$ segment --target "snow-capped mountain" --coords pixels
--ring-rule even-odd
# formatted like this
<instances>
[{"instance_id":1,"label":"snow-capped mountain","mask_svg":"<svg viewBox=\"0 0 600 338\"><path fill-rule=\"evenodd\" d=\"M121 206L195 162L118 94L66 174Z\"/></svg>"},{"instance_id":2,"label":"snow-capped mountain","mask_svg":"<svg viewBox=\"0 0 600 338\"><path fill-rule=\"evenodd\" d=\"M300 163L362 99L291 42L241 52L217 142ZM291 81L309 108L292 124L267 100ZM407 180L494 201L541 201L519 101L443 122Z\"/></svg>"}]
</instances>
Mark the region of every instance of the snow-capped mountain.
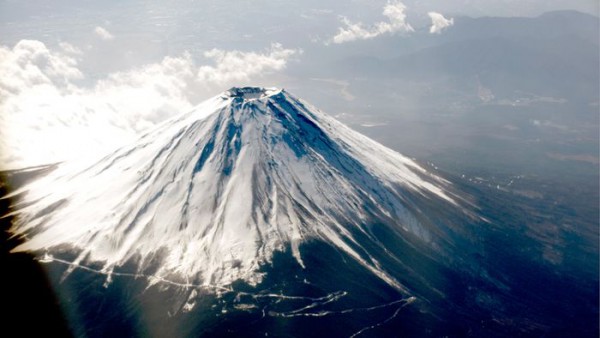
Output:
<instances>
[{"instance_id":1,"label":"snow-capped mountain","mask_svg":"<svg viewBox=\"0 0 600 338\"><path fill-rule=\"evenodd\" d=\"M436 249L443 230L419 210L418 200L436 201L454 209L460 208L455 196L450 193L450 184L409 159L356 132L282 89L234 88L205 102L188 112L167 121L142 136L136 143L126 146L95 162L64 163L52 172L17 191L21 198L13 231L28 240L15 250L51 254L58 250L76 250L78 257L74 263L96 262L103 265L103 271L109 275L114 268L133 261L141 272L151 265L159 265L153 274L158 278L183 280L203 285L226 286L239 279L254 285L262 281L261 267L270 262L275 252L289 250L300 267L305 267L301 244L314 240L327 243L357 262L363 268L397 289L404 290L403 286L366 246L378 245L379 241L374 234L379 226L409 236Z\"/></svg>"}]
</instances>

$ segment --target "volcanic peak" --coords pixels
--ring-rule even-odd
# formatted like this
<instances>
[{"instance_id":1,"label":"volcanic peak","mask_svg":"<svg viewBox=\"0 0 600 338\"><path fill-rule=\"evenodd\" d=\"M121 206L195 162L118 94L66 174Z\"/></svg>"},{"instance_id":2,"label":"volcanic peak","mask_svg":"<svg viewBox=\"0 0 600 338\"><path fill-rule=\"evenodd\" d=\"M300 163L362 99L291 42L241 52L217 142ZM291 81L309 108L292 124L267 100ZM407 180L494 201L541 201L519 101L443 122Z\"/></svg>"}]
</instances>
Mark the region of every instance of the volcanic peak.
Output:
<instances>
[{"instance_id":1,"label":"volcanic peak","mask_svg":"<svg viewBox=\"0 0 600 338\"><path fill-rule=\"evenodd\" d=\"M266 98L279 93L284 90L276 88L250 87L232 87L222 95L224 99L231 98L240 100L245 101L251 101Z\"/></svg>"}]
</instances>

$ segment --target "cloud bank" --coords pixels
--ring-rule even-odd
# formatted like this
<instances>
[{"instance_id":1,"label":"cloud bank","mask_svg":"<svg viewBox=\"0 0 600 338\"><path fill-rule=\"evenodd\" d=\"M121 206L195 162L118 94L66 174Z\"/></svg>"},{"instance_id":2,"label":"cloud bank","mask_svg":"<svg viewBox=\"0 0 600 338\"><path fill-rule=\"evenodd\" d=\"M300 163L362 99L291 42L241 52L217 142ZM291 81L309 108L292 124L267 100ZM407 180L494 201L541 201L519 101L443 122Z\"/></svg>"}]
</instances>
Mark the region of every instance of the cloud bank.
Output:
<instances>
[{"instance_id":1,"label":"cloud bank","mask_svg":"<svg viewBox=\"0 0 600 338\"><path fill-rule=\"evenodd\" d=\"M389 20L378 22L370 26L365 26L362 22L352 23L347 17L342 17L342 22L345 26L338 29L338 33L333 37L332 42L338 44L359 40L371 39L384 34L393 34L399 32L405 33L414 31L411 25L406 22L406 13L405 15L406 6L402 3L398 1L389 1L383 9L383 15Z\"/></svg>"},{"instance_id":2,"label":"cloud bank","mask_svg":"<svg viewBox=\"0 0 600 338\"><path fill-rule=\"evenodd\" d=\"M454 24L454 20L453 18L447 19L441 14L436 12L428 12L428 16L430 17L432 23L430 27L430 33L433 34L439 34L445 29L453 25Z\"/></svg>"},{"instance_id":3,"label":"cloud bank","mask_svg":"<svg viewBox=\"0 0 600 338\"><path fill-rule=\"evenodd\" d=\"M239 81L250 81L284 69L290 59L301 51L283 48L280 44L273 44L262 52L226 51L218 49L209 50L203 54L208 64L198 64L189 53L172 57L165 57L162 61L123 72L114 73L86 87L82 84L85 76L78 67L78 57L82 57L80 49L62 42L58 51L52 50L38 40L21 40L12 48L0 45L0 153L0 169L11 169L56 162L86 155L106 152L135 139L139 133L172 116L188 110L207 94L214 95Z\"/></svg>"}]
</instances>

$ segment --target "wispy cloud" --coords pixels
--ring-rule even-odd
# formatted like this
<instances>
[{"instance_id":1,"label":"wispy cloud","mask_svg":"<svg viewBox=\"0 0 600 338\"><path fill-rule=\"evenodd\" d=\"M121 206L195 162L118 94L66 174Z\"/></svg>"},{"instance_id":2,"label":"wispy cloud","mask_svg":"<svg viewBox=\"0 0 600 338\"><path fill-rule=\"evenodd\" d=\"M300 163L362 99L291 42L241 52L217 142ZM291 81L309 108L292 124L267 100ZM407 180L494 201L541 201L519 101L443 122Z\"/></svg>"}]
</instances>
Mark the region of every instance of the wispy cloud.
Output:
<instances>
[{"instance_id":1,"label":"wispy cloud","mask_svg":"<svg viewBox=\"0 0 600 338\"><path fill-rule=\"evenodd\" d=\"M100 39L105 40L110 40L114 39L114 37L109 31L104 28L100 26L96 26L98 27L95 27L94 32Z\"/></svg>"},{"instance_id":2,"label":"wispy cloud","mask_svg":"<svg viewBox=\"0 0 600 338\"><path fill-rule=\"evenodd\" d=\"M131 141L142 131L171 116L188 110L199 101L241 81L254 81L264 76L284 69L292 55L299 54L299 50L285 49L279 44L274 44L262 52L227 51L215 49L206 52L204 56L210 64L198 64L189 53L165 58L161 61L128 71L111 74L88 86L81 85L85 77L79 67L77 57L83 57L75 46L62 43L60 50L52 50L40 41L22 40L12 48L0 45L0 144L0 168L8 169L55 162L91 153L104 152Z\"/></svg>"},{"instance_id":3,"label":"wispy cloud","mask_svg":"<svg viewBox=\"0 0 600 338\"><path fill-rule=\"evenodd\" d=\"M383 21L367 26L361 22L353 23L348 18L344 17L341 19L344 26L339 28L338 33L332 38L332 42L338 44L353 41L371 39L384 34L393 34L399 32L405 33L414 31L411 25L406 22L406 13L405 15L406 6L402 3L398 1L389 1L383 9L383 15L387 17L387 21Z\"/></svg>"},{"instance_id":4,"label":"wispy cloud","mask_svg":"<svg viewBox=\"0 0 600 338\"><path fill-rule=\"evenodd\" d=\"M80 55L83 53L82 50L69 43L65 42L60 42L59 45L64 53L68 54L69 55Z\"/></svg>"},{"instance_id":5,"label":"wispy cloud","mask_svg":"<svg viewBox=\"0 0 600 338\"><path fill-rule=\"evenodd\" d=\"M428 16L429 16L432 22L431 26L430 27L430 33L433 34L439 34L445 29L453 25L454 24L454 20L453 18L447 19L441 14L436 12L428 12Z\"/></svg>"},{"instance_id":6,"label":"wispy cloud","mask_svg":"<svg viewBox=\"0 0 600 338\"><path fill-rule=\"evenodd\" d=\"M281 44L277 43L273 43L268 50L262 53L257 52L226 51L218 49L213 49L205 52L204 56L214 62L213 66L207 65L199 68L197 76L200 81L207 81L219 84L235 81L248 81L252 77L261 73L282 70L286 65L289 58L295 54L301 53L301 50L287 49L283 48Z\"/></svg>"}]
</instances>

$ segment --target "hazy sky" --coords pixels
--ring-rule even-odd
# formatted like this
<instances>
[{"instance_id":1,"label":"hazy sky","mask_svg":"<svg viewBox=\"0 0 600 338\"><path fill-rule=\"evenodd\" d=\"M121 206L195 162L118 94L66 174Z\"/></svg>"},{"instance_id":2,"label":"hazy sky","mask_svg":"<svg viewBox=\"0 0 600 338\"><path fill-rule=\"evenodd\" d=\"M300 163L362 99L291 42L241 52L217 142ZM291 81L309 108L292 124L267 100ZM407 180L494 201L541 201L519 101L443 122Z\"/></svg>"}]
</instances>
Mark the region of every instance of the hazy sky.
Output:
<instances>
[{"instance_id":1,"label":"hazy sky","mask_svg":"<svg viewBox=\"0 0 600 338\"><path fill-rule=\"evenodd\" d=\"M418 34L443 35L462 16L535 16L549 10L568 9L598 13L598 1L552 1L482 0L446 1L420 0L392 1L355 0L347 2L325 0L291 1L244 1L233 4L220 1L175 1L171 2L121 1L28 1L0 0L0 136L0 164L2 168L14 168L57 161L87 154L101 153L134 139L138 133L169 117L185 111L202 100L234 85L282 85L294 82L290 70L310 64L323 55L348 52L368 54L361 43L391 36L403 37ZM293 85L307 88L317 84L296 79ZM332 78L320 82L343 86L343 82ZM349 93L344 99L353 99Z\"/></svg>"},{"instance_id":2,"label":"hazy sky","mask_svg":"<svg viewBox=\"0 0 600 338\"><path fill-rule=\"evenodd\" d=\"M548 11L571 9L598 15L599 9L599 2L594 0L548 0L546 1L536 0L434 0L415 0L404 2L417 10L427 10L436 9L457 15L480 16L535 16Z\"/></svg>"}]
</instances>

